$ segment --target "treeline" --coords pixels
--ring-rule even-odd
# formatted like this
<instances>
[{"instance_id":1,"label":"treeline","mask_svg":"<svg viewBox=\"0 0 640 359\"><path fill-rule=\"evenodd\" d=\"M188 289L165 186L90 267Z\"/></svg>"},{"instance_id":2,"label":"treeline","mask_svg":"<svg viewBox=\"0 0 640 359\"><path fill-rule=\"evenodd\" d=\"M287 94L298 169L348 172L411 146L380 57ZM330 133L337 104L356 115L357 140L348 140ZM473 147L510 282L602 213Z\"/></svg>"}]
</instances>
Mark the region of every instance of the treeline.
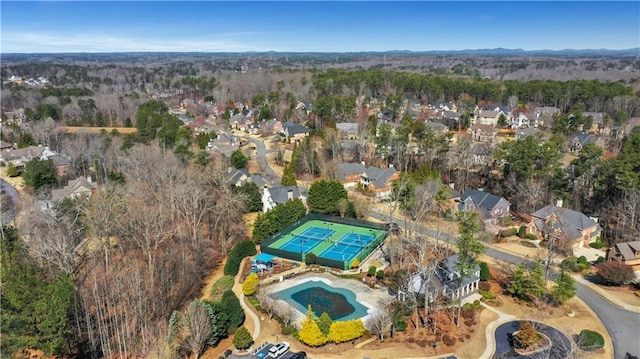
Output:
<instances>
[{"instance_id":1,"label":"treeline","mask_svg":"<svg viewBox=\"0 0 640 359\"><path fill-rule=\"evenodd\" d=\"M516 96L520 104L533 102L546 106L558 106L563 112L571 109L579 103L585 104L590 111L610 111L612 106L611 102L615 97L634 96L633 89L619 82L602 82L593 80L555 81L551 80L541 81L537 80L524 82L511 80L497 81L450 76L436 76L378 69L360 70L329 69L325 72L316 72L313 76L313 84L318 96L317 102L321 103L320 97L342 95L352 96L361 95L376 97L387 97L393 94L398 94L430 103L445 101L461 101L467 96L474 105L479 101L508 104L510 96Z\"/></svg>"}]
</instances>

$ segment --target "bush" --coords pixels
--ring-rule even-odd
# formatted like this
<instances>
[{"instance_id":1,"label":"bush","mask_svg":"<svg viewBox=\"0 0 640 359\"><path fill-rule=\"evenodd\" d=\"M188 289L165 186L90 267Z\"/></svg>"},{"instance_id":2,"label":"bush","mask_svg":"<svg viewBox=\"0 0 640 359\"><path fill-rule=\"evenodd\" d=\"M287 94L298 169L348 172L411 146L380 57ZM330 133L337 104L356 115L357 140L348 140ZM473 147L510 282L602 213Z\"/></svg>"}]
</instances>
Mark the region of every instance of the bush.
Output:
<instances>
[{"instance_id":1,"label":"bush","mask_svg":"<svg viewBox=\"0 0 640 359\"><path fill-rule=\"evenodd\" d=\"M604 247L605 247L606 244L604 242L600 241L597 240L589 245L592 248L596 249L600 249Z\"/></svg>"},{"instance_id":2,"label":"bush","mask_svg":"<svg viewBox=\"0 0 640 359\"><path fill-rule=\"evenodd\" d=\"M537 240L538 238L535 234L529 233L525 235L525 238L529 240Z\"/></svg>"},{"instance_id":3,"label":"bush","mask_svg":"<svg viewBox=\"0 0 640 359\"><path fill-rule=\"evenodd\" d=\"M599 256L596 261L597 264L600 264L605 263L606 260L605 257L601 256Z\"/></svg>"},{"instance_id":4,"label":"bush","mask_svg":"<svg viewBox=\"0 0 640 359\"><path fill-rule=\"evenodd\" d=\"M520 238L525 238L526 234L526 226L520 226L517 233Z\"/></svg>"},{"instance_id":5,"label":"bush","mask_svg":"<svg viewBox=\"0 0 640 359\"><path fill-rule=\"evenodd\" d=\"M480 281L488 281L490 278L490 273L489 269L488 264L484 262L480 262L479 264L480 270Z\"/></svg>"},{"instance_id":6,"label":"bush","mask_svg":"<svg viewBox=\"0 0 640 359\"><path fill-rule=\"evenodd\" d=\"M353 340L358 338L364 335L366 331L363 325L362 320L358 319L354 320L342 321L334 322L331 326L329 332L328 339L332 341L336 344Z\"/></svg>"},{"instance_id":7,"label":"bush","mask_svg":"<svg viewBox=\"0 0 640 359\"><path fill-rule=\"evenodd\" d=\"M377 280L381 280L384 279L385 273L383 270L378 270L376 273L376 278Z\"/></svg>"},{"instance_id":8,"label":"bush","mask_svg":"<svg viewBox=\"0 0 640 359\"><path fill-rule=\"evenodd\" d=\"M242 308L238 298L236 296L233 291L226 291L223 295L220 303L221 309L226 316L228 317L229 321L229 325L228 332L231 333L235 332L235 330L241 326L245 318L244 311Z\"/></svg>"},{"instance_id":9,"label":"bush","mask_svg":"<svg viewBox=\"0 0 640 359\"><path fill-rule=\"evenodd\" d=\"M586 257L584 256L580 256L577 260L578 263L581 264L587 264L589 263Z\"/></svg>"},{"instance_id":10,"label":"bush","mask_svg":"<svg viewBox=\"0 0 640 359\"><path fill-rule=\"evenodd\" d=\"M257 254L254 242L250 241L243 241L236 244L230 253L225 264L224 271L224 275L236 275L239 270L241 262L245 257Z\"/></svg>"},{"instance_id":11,"label":"bush","mask_svg":"<svg viewBox=\"0 0 640 359\"><path fill-rule=\"evenodd\" d=\"M286 326L282 328L282 334L285 335L290 335L296 332L296 328L292 326Z\"/></svg>"},{"instance_id":12,"label":"bush","mask_svg":"<svg viewBox=\"0 0 640 359\"><path fill-rule=\"evenodd\" d=\"M449 334L445 334L442 336L442 340L446 346L451 346L455 345L456 341L456 338L449 335Z\"/></svg>"},{"instance_id":13,"label":"bush","mask_svg":"<svg viewBox=\"0 0 640 359\"><path fill-rule=\"evenodd\" d=\"M607 285L619 286L630 282L635 279L635 276L632 267L626 264L613 261L603 263L596 266L598 274L603 281Z\"/></svg>"},{"instance_id":14,"label":"bush","mask_svg":"<svg viewBox=\"0 0 640 359\"><path fill-rule=\"evenodd\" d=\"M405 331L407 327L407 323L405 318L401 316L397 318L396 319L394 323L395 329L397 331Z\"/></svg>"},{"instance_id":15,"label":"bush","mask_svg":"<svg viewBox=\"0 0 640 359\"><path fill-rule=\"evenodd\" d=\"M489 291L487 291L479 290L479 294L481 294L483 298L484 299L489 300L493 300L497 299L497 296L493 293Z\"/></svg>"},{"instance_id":16,"label":"bush","mask_svg":"<svg viewBox=\"0 0 640 359\"><path fill-rule=\"evenodd\" d=\"M258 275L255 273L250 273L245 279L245 280L242 285L242 291L245 296L249 296L254 294L257 288L259 281Z\"/></svg>"},{"instance_id":17,"label":"bush","mask_svg":"<svg viewBox=\"0 0 640 359\"><path fill-rule=\"evenodd\" d=\"M317 260L317 256L313 253L309 253L305 255L305 262L307 265L311 265L316 264Z\"/></svg>"},{"instance_id":18,"label":"bush","mask_svg":"<svg viewBox=\"0 0 640 359\"><path fill-rule=\"evenodd\" d=\"M529 322L523 322L519 329L513 336L514 341L514 345L519 348L527 348L538 342L540 340L540 336L535 327Z\"/></svg>"},{"instance_id":19,"label":"bush","mask_svg":"<svg viewBox=\"0 0 640 359\"><path fill-rule=\"evenodd\" d=\"M246 328L242 327L236 330L233 340L233 344L237 349L242 350L249 348L253 343L253 339L251 335Z\"/></svg>"},{"instance_id":20,"label":"bush","mask_svg":"<svg viewBox=\"0 0 640 359\"><path fill-rule=\"evenodd\" d=\"M584 329L586 330L581 331L577 338L578 338L577 344L582 350L589 351L593 351L604 347L604 340L603 336L599 333L594 331Z\"/></svg>"},{"instance_id":21,"label":"bush","mask_svg":"<svg viewBox=\"0 0 640 359\"><path fill-rule=\"evenodd\" d=\"M560 267L568 271L576 272L580 272L586 268L587 267L583 264L581 268L578 263L578 259L574 256L572 256L565 259L561 262Z\"/></svg>"},{"instance_id":22,"label":"bush","mask_svg":"<svg viewBox=\"0 0 640 359\"><path fill-rule=\"evenodd\" d=\"M518 233L518 229L514 228L510 228L506 229L499 231L499 236L501 237L505 237L514 236Z\"/></svg>"},{"instance_id":23,"label":"bush","mask_svg":"<svg viewBox=\"0 0 640 359\"><path fill-rule=\"evenodd\" d=\"M368 277L372 277L376 274L377 268L376 266L370 266L368 270L367 275Z\"/></svg>"}]
</instances>

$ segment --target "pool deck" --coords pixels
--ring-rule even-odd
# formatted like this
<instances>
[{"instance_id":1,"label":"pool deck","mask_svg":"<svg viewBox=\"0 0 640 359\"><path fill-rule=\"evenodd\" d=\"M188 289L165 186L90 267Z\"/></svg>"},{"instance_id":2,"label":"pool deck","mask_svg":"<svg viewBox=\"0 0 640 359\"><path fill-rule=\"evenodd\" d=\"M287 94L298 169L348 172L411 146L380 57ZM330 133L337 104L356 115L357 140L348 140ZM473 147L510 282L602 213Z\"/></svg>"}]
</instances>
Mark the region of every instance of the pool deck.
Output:
<instances>
[{"instance_id":1,"label":"pool deck","mask_svg":"<svg viewBox=\"0 0 640 359\"><path fill-rule=\"evenodd\" d=\"M331 287L344 289L352 291L355 295L358 302L366 307L368 314L361 318L365 324L368 317L377 310L380 304L388 301L393 298L385 289L373 289L366 285L354 279L343 279L327 273L307 273L296 277L279 282L264 287L266 294L270 294L285 290L309 281L321 281ZM279 301L295 308L298 315L295 322L300 322L304 317L306 313L302 313L295 307L284 301Z\"/></svg>"}]
</instances>

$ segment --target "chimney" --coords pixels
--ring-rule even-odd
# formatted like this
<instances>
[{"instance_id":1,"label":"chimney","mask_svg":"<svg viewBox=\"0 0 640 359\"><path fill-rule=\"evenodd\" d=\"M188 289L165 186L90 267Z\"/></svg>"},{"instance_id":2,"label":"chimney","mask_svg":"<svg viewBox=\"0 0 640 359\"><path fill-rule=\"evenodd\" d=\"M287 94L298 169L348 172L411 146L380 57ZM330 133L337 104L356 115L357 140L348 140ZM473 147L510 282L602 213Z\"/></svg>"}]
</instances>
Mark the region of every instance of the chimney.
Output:
<instances>
[{"instance_id":1,"label":"chimney","mask_svg":"<svg viewBox=\"0 0 640 359\"><path fill-rule=\"evenodd\" d=\"M91 176L87 176L87 181L90 183L92 183L92 177Z\"/></svg>"},{"instance_id":2,"label":"chimney","mask_svg":"<svg viewBox=\"0 0 640 359\"><path fill-rule=\"evenodd\" d=\"M393 164L391 164L393 163L389 164L389 168L394 168Z\"/></svg>"},{"instance_id":3,"label":"chimney","mask_svg":"<svg viewBox=\"0 0 640 359\"><path fill-rule=\"evenodd\" d=\"M233 169L233 167L228 167L227 169L227 173L231 173Z\"/></svg>"},{"instance_id":4,"label":"chimney","mask_svg":"<svg viewBox=\"0 0 640 359\"><path fill-rule=\"evenodd\" d=\"M362 166L366 167L365 161L361 161Z\"/></svg>"},{"instance_id":5,"label":"chimney","mask_svg":"<svg viewBox=\"0 0 640 359\"><path fill-rule=\"evenodd\" d=\"M556 206L559 207L563 207L563 200L564 199L560 198L556 200Z\"/></svg>"},{"instance_id":6,"label":"chimney","mask_svg":"<svg viewBox=\"0 0 640 359\"><path fill-rule=\"evenodd\" d=\"M293 190L291 189L290 188L287 192L287 200L293 200Z\"/></svg>"},{"instance_id":7,"label":"chimney","mask_svg":"<svg viewBox=\"0 0 640 359\"><path fill-rule=\"evenodd\" d=\"M451 189L455 189L455 183L453 182L449 183L448 185Z\"/></svg>"}]
</instances>

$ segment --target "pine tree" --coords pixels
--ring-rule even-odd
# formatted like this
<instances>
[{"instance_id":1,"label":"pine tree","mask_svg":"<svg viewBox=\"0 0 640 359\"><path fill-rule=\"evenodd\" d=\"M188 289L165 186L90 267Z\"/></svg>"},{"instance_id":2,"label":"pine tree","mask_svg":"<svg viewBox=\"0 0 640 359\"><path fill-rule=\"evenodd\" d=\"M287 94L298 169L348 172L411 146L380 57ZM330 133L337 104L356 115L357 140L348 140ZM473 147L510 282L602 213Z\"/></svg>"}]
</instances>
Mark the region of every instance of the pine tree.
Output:
<instances>
[{"instance_id":1,"label":"pine tree","mask_svg":"<svg viewBox=\"0 0 640 359\"><path fill-rule=\"evenodd\" d=\"M233 340L233 344L237 349L242 350L249 348L253 343L253 339L251 335L245 327L241 327L236 330Z\"/></svg>"},{"instance_id":2,"label":"pine tree","mask_svg":"<svg viewBox=\"0 0 640 359\"><path fill-rule=\"evenodd\" d=\"M575 280L565 271L563 269L557 281L557 285L553 288L551 294L553 299L556 304L562 304L571 298L575 296L577 292Z\"/></svg>"},{"instance_id":3,"label":"pine tree","mask_svg":"<svg viewBox=\"0 0 640 359\"><path fill-rule=\"evenodd\" d=\"M297 186L296 176L294 171L291 165L286 165L283 171L283 175L281 180L281 184L284 186Z\"/></svg>"},{"instance_id":4,"label":"pine tree","mask_svg":"<svg viewBox=\"0 0 640 359\"><path fill-rule=\"evenodd\" d=\"M521 263L515 271L513 272L510 285L507 289L507 292L510 294L520 298L524 298L526 294L526 283L525 270L524 263Z\"/></svg>"},{"instance_id":5,"label":"pine tree","mask_svg":"<svg viewBox=\"0 0 640 359\"><path fill-rule=\"evenodd\" d=\"M537 298L542 298L546 291L546 282L544 274L544 270L539 261L534 265L533 271L531 271L528 279L526 282L526 295Z\"/></svg>"},{"instance_id":6,"label":"pine tree","mask_svg":"<svg viewBox=\"0 0 640 359\"><path fill-rule=\"evenodd\" d=\"M325 312L323 312L318 321L318 324L319 328L323 334L323 335L327 336L333 323L333 321L329 315Z\"/></svg>"}]
</instances>

